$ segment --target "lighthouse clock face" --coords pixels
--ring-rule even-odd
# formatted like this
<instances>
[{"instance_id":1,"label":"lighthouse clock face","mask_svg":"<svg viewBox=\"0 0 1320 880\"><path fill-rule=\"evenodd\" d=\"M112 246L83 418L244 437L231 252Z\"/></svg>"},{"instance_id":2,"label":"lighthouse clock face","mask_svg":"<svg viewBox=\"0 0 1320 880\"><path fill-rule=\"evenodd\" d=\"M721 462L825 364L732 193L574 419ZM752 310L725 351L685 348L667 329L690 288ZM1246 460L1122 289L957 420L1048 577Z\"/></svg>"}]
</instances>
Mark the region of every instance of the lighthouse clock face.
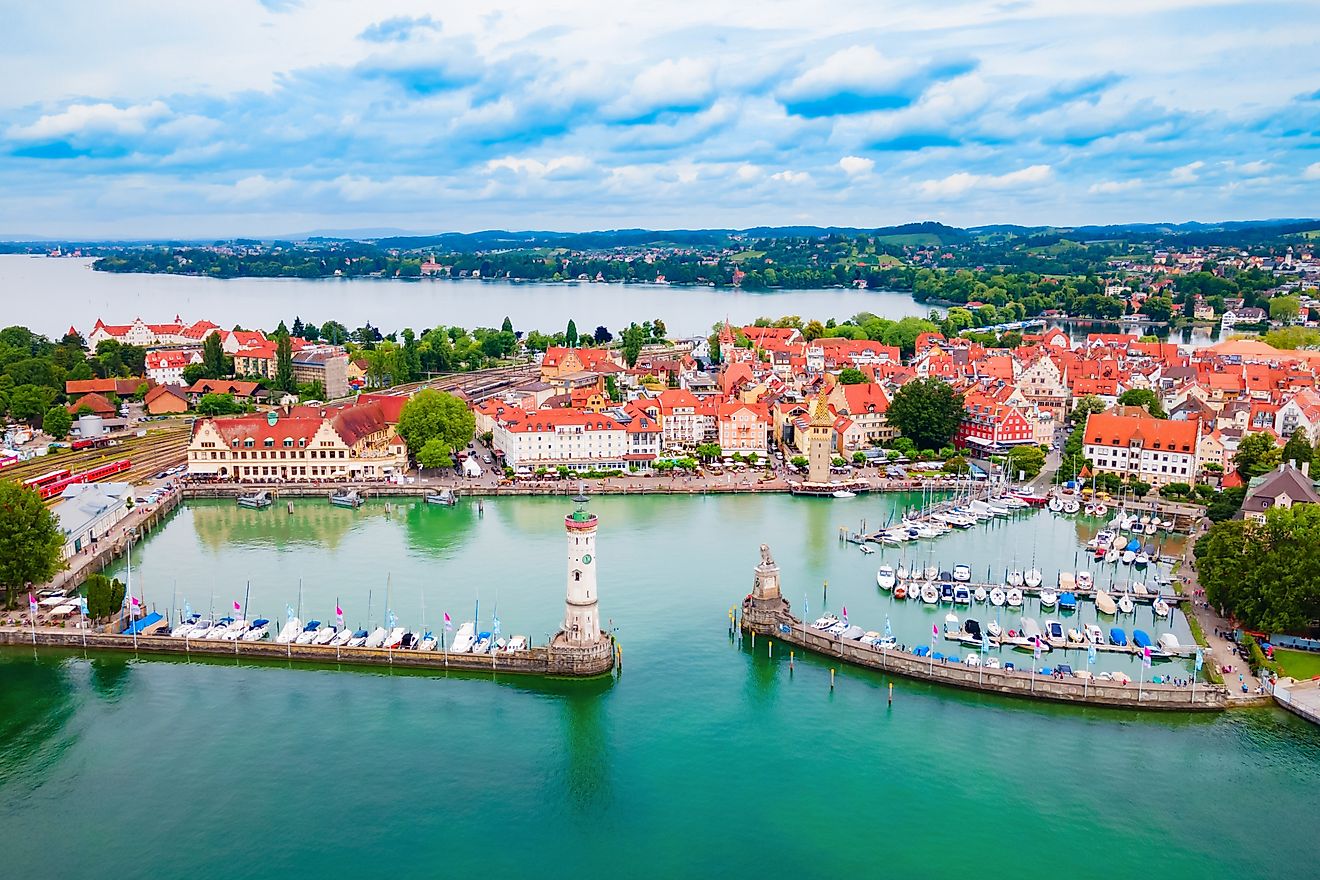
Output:
<instances>
[{"instance_id":1,"label":"lighthouse clock face","mask_svg":"<svg viewBox=\"0 0 1320 880\"><path fill-rule=\"evenodd\" d=\"M592 560L592 556L589 554L585 554L582 558L582 562L587 565L591 564Z\"/></svg>"}]
</instances>

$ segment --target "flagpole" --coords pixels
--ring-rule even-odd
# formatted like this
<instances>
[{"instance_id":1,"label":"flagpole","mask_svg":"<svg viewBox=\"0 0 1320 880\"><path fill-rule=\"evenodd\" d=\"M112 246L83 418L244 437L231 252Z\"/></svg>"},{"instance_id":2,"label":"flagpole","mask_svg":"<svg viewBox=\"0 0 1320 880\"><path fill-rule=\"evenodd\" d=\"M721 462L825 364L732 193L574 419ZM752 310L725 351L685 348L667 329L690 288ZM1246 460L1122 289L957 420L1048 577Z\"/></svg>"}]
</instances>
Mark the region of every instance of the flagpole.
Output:
<instances>
[{"instance_id":1,"label":"flagpole","mask_svg":"<svg viewBox=\"0 0 1320 880\"><path fill-rule=\"evenodd\" d=\"M133 632L133 640L135 653L138 647L137 630L134 624L132 607L133 603L132 589L131 558L132 535L131 530L128 532L127 555L127 590L129 602L128 603L128 614L130 626Z\"/></svg>"}]
</instances>

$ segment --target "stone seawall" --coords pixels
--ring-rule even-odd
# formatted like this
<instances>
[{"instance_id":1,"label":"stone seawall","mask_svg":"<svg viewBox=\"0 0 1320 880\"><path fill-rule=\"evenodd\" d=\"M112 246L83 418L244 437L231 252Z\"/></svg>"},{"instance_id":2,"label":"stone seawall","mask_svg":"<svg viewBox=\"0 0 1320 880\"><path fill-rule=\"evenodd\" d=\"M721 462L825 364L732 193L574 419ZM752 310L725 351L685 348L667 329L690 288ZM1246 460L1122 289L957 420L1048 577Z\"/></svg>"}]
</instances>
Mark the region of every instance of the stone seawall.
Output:
<instances>
[{"instance_id":1,"label":"stone seawall","mask_svg":"<svg viewBox=\"0 0 1320 880\"><path fill-rule=\"evenodd\" d=\"M178 639L166 636L129 636L88 631L53 628L0 627L0 645L124 651L142 654L198 655L212 657L235 657L259 660L291 660L319 664L341 664L498 672L561 677L592 677L608 674L615 666L614 643L605 637L596 649L559 650L551 647L536 647L512 653L466 654L288 644L278 644L272 641L241 642Z\"/></svg>"},{"instance_id":2,"label":"stone seawall","mask_svg":"<svg viewBox=\"0 0 1320 880\"><path fill-rule=\"evenodd\" d=\"M1010 671L969 667L962 664L947 664L897 651L884 651L855 641L835 639L794 619L751 622L745 615L741 626L777 641L845 662L911 678L990 693L1079 704L1124 708L1181 711L1217 711L1227 708L1228 699L1225 687L1199 683L1195 689L1164 684L1124 685L1113 682L1092 681L1088 684L1077 678L1058 679L1032 674L1029 669Z\"/></svg>"}]
</instances>

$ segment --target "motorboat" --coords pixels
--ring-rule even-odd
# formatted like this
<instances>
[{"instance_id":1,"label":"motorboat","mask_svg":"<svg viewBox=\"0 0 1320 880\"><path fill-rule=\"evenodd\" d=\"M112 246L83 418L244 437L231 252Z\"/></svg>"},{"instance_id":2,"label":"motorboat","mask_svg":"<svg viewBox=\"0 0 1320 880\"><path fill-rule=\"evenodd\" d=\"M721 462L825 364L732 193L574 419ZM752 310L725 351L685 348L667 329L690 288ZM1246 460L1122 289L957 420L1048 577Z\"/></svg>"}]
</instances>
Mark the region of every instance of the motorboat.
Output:
<instances>
[{"instance_id":1,"label":"motorboat","mask_svg":"<svg viewBox=\"0 0 1320 880\"><path fill-rule=\"evenodd\" d=\"M1002 636L1002 628L1000 624L997 620L987 622L986 631L991 638L997 639Z\"/></svg>"},{"instance_id":2,"label":"motorboat","mask_svg":"<svg viewBox=\"0 0 1320 880\"><path fill-rule=\"evenodd\" d=\"M425 495L425 503L446 506L453 506L457 500L457 495L451 488L443 487L437 491L429 492Z\"/></svg>"},{"instance_id":3,"label":"motorboat","mask_svg":"<svg viewBox=\"0 0 1320 880\"><path fill-rule=\"evenodd\" d=\"M971 570L969 566L965 564L960 563L955 565L952 574L953 581L967 582L971 580Z\"/></svg>"},{"instance_id":4,"label":"motorboat","mask_svg":"<svg viewBox=\"0 0 1320 880\"><path fill-rule=\"evenodd\" d=\"M335 506L355 509L361 507L364 502L362 497L356 489L337 489L331 494L330 499L331 504Z\"/></svg>"},{"instance_id":5,"label":"motorboat","mask_svg":"<svg viewBox=\"0 0 1320 880\"><path fill-rule=\"evenodd\" d=\"M365 640L363 646L367 648L377 649L382 647L389 632L383 627L377 626Z\"/></svg>"},{"instance_id":6,"label":"motorboat","mask_svg":"<svg viewBox=\"0 0 1320 880\"><path fill-rule=\"evenodd\" d=\"M1058 594L1049 589L1043 589L1039 595L1039 600L1041 608L1053 608L1057 605L1058 599Z\"/></svg>"},{"instance_id":7,"label":"motorboat","mask_svg":"<svg viewBox=\"0 0 1320 880\"><path fill-rule=\"evenodd\" d=\"M1051 496L1048 501L1047 504L1048 509L1053 512L1058 513L1063 511L1063 501L1057 496Z\"/></svg>"},{"instance_id":8,"label":"motorboat","mask_svg":"<svg viewBox=\"0 0 1320 880\"><path fill-rule=\"evenodd\" d=\"M1015 588L1011 588L1005 592L1005 602L1010 607L1016 608L1022 606L1023 598L1022 590Z\"/></svg>"},{"instance_id":9,"label":"motorboat","mask_svg":"<svg viewBox=\"0 0 1320 880\"><path fill-rule=\"evenodd\" d=\"M514 635L507 642L504 649L506 653L513 653L527 649L527 640L525 636L519 635Z\"/></svg>"},{"instance_id":10,"label":"motorboat","mask_svg":"<svg viewBox=\"0 0 1320 880\"><path fill-rule=\"evenodd\" d=\"M895 570L895 575L898 580L905 580L909 578L909 571L905 563L901 561Z\"/></svg>"},{"instance_id":11,"label":"motorboat","mask_svg":"<svg viewBox=\"0 0 1320 880\"><path fill-rule=\"evenodd\" d=\"M353 632L346 643L346 647L363 647L369 637L368 631L360 629Z\"/></svg>"},{"instance_id":12,"label":"motorboat","mask_svg":"<svg viewBox=\"0 0 1320 880\"><path fill-rule=\"evenodd\" d=\"M1083 630L1086 641L1093 645L1105 645L1105 638L1103 632L1097 624L1089 623L1084 625Z\"/></svg>"},{"instance_id":13,"label":"motorboat","mask_svg":"<svg viewBox=\"0 0 1320 880\"><path fill-rule=\"evenodd\" d=\"M997 607L1005 605L1006 597L1004 590L996 586L991 589L989 593L989 600L991 604Z\"/></svg>"},{"instance_id":14,"label":"motorboat","mask_svg":"<svg viewBox=\"0 0 1320 880\"><path fill-rule=\"evenodd\" d=\"M238 496L237 501L237 505L249 509L263 509L271 506L272 501L270 492L262 490L251 493Z\"/></svg>"},{"instance_id":15,"label":"motorboat","mask_svg":"<svg viewBox=\"0 0 1320 880\"><path fill-rule=\"evenodd\" d=\"M966 605L970 604L972 595L970 589L964 584L956 584L953 589L953 603L956 605Z\"/></svg>"},{"instance_id":16,"label":"motorboat","mask_svg":"<svg viewBox=\"0 0 1320 880\"><path fill-rule=\"evenodd\" d=\"M906 584L900 583L895 586L893 593L894 599L904 600L908 598L908 590Z\"/></svg>"},{"instance_id":17,"label":"motorboat","mask_svg":"<svg viewBox=\"0 0 1320 880\"><path fill-rule=\"evenodd\" d=\"M962 632L961 643L968 646L979 647L983 641L983 635L979 622L973 619L969 619L963 623Z\"/></svg>"},{"instance_id":18,"label":"motorboat","mask_svg":"<svg viewBox=\"0 0 1320 880\"><path fill-rule=\"evenodd\" d=\"M397 647L402 650L415 650L420 642L421 636L412 632L405 632L398 646ZM500 640L497 644L502 646L504 640Z\"/></svg>"},{"instance_id":19,"label":"motorboat","mask_svg":"<svg viewBox=\"0 0 1320 880\"><path fill-rule=\"evenodd\" d=\"M1022 570L1018 569L1013 569L1006 574L1006 582L1009 586L1020 587L1024 584L1024 574Z\"/></svg>"},{"instance_id":20,"label":"motorboat","mask_svg":"<svg viewBox=\"0 0 1320 880\"><path fill-rule=\"evenodd\" d=\"M1021 630L1020 635L1026 638L1029 642L1043 636L1043 632L1039 624L1034 618L1028 617L1020 617Z\"/></svg>"},{"instance_id":21,"label":"motorboat","mask_svg":"<svg viewBox=\"0 0 1320 880\"><path fill-rule=\"evenodd\" d=\"M1115 564L1119 562L1121 557L1121 551L1116 547L1110 547L1106 552L1104 560L1107 564Z\"/></svg>"},{"instance_id":22,"label":"motorboat","mask_svg":"<svg viewBox=\"0 0 1320 880\"><path fill-rule=\"evenodd\" d=\"M251 625L247 631L242 634L241 640L253 642L264 640L269 634L269 619L256 619Z\"/></svg>"},{"instance_id":23,"label":"motorboat","mask_svg":"<svg viewBox=\"0 0 1320 880\"><path fill-rule=\"evenodd\" d=\"M341 628L329 644L337 647L348 646L351 641L355 636L355 632L347 627Z\"/></svg>"},{"instance_id":24,"label":"motorboat","mask_svg":"<svg viewBox=\"0 0 1320 880\"><path fill-rule=\"evenodd\" d=\"M1063 512L1066 514L1077 514L1080 510L1080 504L1076 499L1070 498L1066 498L1063 502Z\"/></svg>"},{"instance_id":25,"label":"motorboat","mask_svg":"<svg viewBox=\"0 0 1320 880\"><path fill-rule=\"evenodd\" d=\"M1076 584L1077 588L1084 591L1088 591L1092 589L1094 585L1094 579L1091 571L1078 571L1076 577Z\"/></svg>"},{"instance_id":26,"label":"motorboat","mask_svg":"<svg viewBox=\"0 0 1320 880\"><path fill-rule=\"evenodd\" d=\"M301 620L297 617L293 617L288 620L275 639L276 643L286 644L295 640L302 630L303 624Z\"/></svg>"},{"instance_id":27,"label":"motorboat","mask_svg":"<svg viewBox=\"0 0 1320 880\"><path fill-rule=\"evenodd\" d=\"M990 656L985 659L983 664L984 668L996 670L1000 669L1000 662L998 658L993 656Z\"/></svg>"},{"instance_id":28,"label":"motorboat","mask_svg":"<svg viewBox=\"0 0 1320 880\"><path fill-rule=\"evenodd\" d=\"M988 597L988 593L984 586L978 586L973 593L974 600L979 603L983 603L987 601Z\"/></svg>"},{"instance_id":29,"label":"motorboat","mask_svg":"<svg viewBox=\"0 0 1320 880\"><path fill-rule=\"evenodd\" d=\"M1160 524L1158 520L1153 520L1147 524L1144 529L1144 534L1149 535L1155 535L1160 527Z\"/></svg>"},{"instance_id":30,"label":"motorboat","mask_svg":"<svg viewBox=\"0 0 1320 880\"><path fill-rule=\"evenodd\" d=\"M943 582L939 585L940 601L944 603L952 603L954 599L954 587L952 583L947 582Z\"/></svg>"},{"instance_id":31,"label":"motorboat","mask_svg":"<svg viewBox=\"0 0 1320 880\"><path fill-rule=\"evenodd\" d=\"M832 493L832 497L839 499L847 499L856 497L856 493L845 489L840 489Z\"/></svg>"},{"instance_id":32,"label":"motorboat","mask_svg":"<svg viewBox=\"0 0 1320 880\"><path fill-rule=\"evenodd\" d=\"M940 591L934 584L928 583L921 588L920 595L923 602L927 604L935 604L939 602L940 596Z\"/></svg>"},{"instance_id":33,"label":"motorboat","mask_svg":"<svg viewBox=\"0 0 1320 880\"><path fill-rule=\"evenodd\" d=\"M1170 605L1162 598L1156 598L1152 606L1155 616L1161 618L1167 618L1170 613Z\"/></svg>"},{"instance_id":34,"label":"motorboat","mask_svg":"<svg viewBox=\"0 0 1320 880\"><path fill-rule=\"evenodd\" d=\"M946 636L960 636L962 629L959 622L959 619L956 614L950 612L945 616L944 623L944 629L943 631Z\"/></svg>"},{"instance_id":35,"label":"motorboat","mask_svg":"<svg viewBox=\"0 0 1320 880\"><path fill-rule=\"evenodd\" d=\"M402 627L395 627L390 630L381 646L390 649L394 649L398 648L402 645L404 637L407 631Z\"/></svg>"},{"instance_id":36,"label":"motorboat","mask_svg":"<svg viewBox=\"0 0 1320 880\"><path fill-rule=\"evenodd\" d=\"M1132 636L1131 640L1134 647L1143 652L1151 648L1153 643L1150 637L1144 630L1138 629L1132 630Z\"/></svg>"},{"instance_id":37,"label":"motorboat","mask_svg":"<svg viewBox=\"0 0 1320 880\"><path fill-rule=\"evenodd\" d=\"M184 637L190 639L196 639L203 638L206 633L211 629L214 624L210 618L200 618L192 625L191 629L184 633Z\"/></svg>"},{"instance_id":38,"label":"motorboat","mask_svg":"<svg viewBox=\"0 0 1320 880\"><path fill-rule=\"evenodd\" d=\"M172 629L170 635L175 638L187 638L200 620L200 614L193 614L190 618L180 623L180 625Z\"/></svg>"},{"instance_id":39,"label":"motorboat","mask_svg":"<svg viewBox=\"0 0 1320 880\"><path fill-rule=\"evenodd\" d=\"M1040 570L1034 567L1024 572L1024 582L1026 586L1033 589L1038 588L1043 581L1043 577Z\"/></svg>"},{"instance_id":40,"label":"motorboat","mask_svg":"<svg viewBox=\"0 0 1320 880\"><path fill-rule=\"evenodd\" d=\"M981 666L981 661L979 655L973 652L968 654L964 659L964 664L970 668L976 668Z\"/></svg>"},{"instance_id":41,"label":"motorboat","mask_svg":"<svg viewBox=\"0 0 1320 880\"><path fill-rule=\"evenodd\" d=\"M295 644L309 644L316 638L322 622L315 620L307 622L302 632L296 637Z\"/></svg>"},{"instance_id":42,"label":"motorboat","mask_svg":"<svg viewBox=\"0 0 1320 880\"><path fill-rule=\"evenodd\" d=\"M1122 628L1114 627L1109 630L1109 638L1110 644L1117 646L1127 646L1128 642L1126 633Z\"/></svg>"},{"instance_id":43,"label":"motorboat","mask_svg":"<svg viewBox=\"0 0 1320 880\"><path fill-rule=\"evenodd\" d=\"M875 552L874 547L867 543L863 543L859 545L859 550L864 554L871 554Z\"/></svg>"},{"instance_id":44,"label":"motorboat","mask_svg":"<svg viewBox=\"0 0 1320 880\"><path fill-rule=\"evenodd\" d=\"M1069 591L1061 593L1058 599L1058 605L1061 612L1068 613L1075 612L1077 608L1077 598L1075 594Z\"/></svg>"},{"instance_id":45,"label":"motorboat","mask_svg":"<svg viewBox=\"0 0 1320 880\"><path fill-rule=\"evenodd\" d=\"M1137 568L1142 569L1146 568L1150 562L1150 555L1143 550L1134 557L1134 564Z\"/></svg>"},{"instance_id":46,"label":"motorboat","mask_svg":"<svg viewBox=\"0 0 1320 880\"><path fill-rule=\"evenodd\" d=\"M478 633L472 647L471 653L476 654L487 654L492 645L492 639L490 631Z\"/></svg>"},{"instance_id":47,"label":"motorboat","mask_svg":"<svg viewBox=\"0 0 1320 880\"><path fill-rule=\"evenodd\" d=\"M422 651L432 652L436 650L438 646L438 641L434 636L432 632L426 631L416 644L416 649Z\"/></svg>"},{"instance_id":48,"label":"motorboat","mask_svg":"<svg viewBox=\"0 0 1320 880\"><path fill-rule=\"evenodd\" d=\"M1116 613L1117 609L1115 602L1108 592L1101 590L1097 590L1095 597L1095 602L1097 610L1101 613L1112 615Z\"/></svg>"},{"instance_id":49,"label":"motorboat","mask_svg":"<svg viewBox=\"0 0 1320 880\"><path fill-rule=\"evenodd\" d=\"M894 588L896 581L896 576L893 567L886 565L881 565L876 574L877 585L882 589L888 591Z\"/></svg>"},{"instance_id":50,"label":"motorboat","mask_svg":"<svg viewBox=\"0 0 1320 880\"><path fill-rule=\"evenodd\" d=\"M840 622L838 617L832 614L826 614L813 622L812 627L819 630L826 631Z\"/></svg>"},{"instance_id":51,"label":"motorboat","mask_svg":"<svg viewBox=\"0 0 1320 880\"><path fill-rule=\"evenodd\" d=\"M1051 619L1047 619L1044 624L1044 628L1043 632L1046 642L1055 647L1062 647L1065 643L1065 634L1063 626L1059 621Z\"/></svg>"},{"instance_id":52,"label":"motorboat","mask_svg":"<svg viewBox=\"0 0 1320 880\"><path fill-rule=\"evenodd\" d=\"M1162 651L1172 654L1177 654L1181 649L1181 645L1176 635L1170 632L1165 632L1158 636L1157 642Z\"/></svg>"},{"instance_id":53,"label":"motorboat","mask_svg":"<svg viewBox=\"0 0 1320 880\"><path fill-rule=\"evenodd\" d=\"M339 635L339 630L332 626L327 626L319 630L311 644L320 645L328 645Z\"/></svg>"},{"instance_id":54,"label":"motorboat","mask_svg":"<svg viewBox=\"0 0 1320 880\"><path fill-rule=\"evenodd\" d=\"M226 628L224 632L220 633L219 638L225 641L238 641L249 628L249 622L245 619L234 619Z\"/></svg>"},{"instance_id":55,"label":"motorboat","mask_svg":"<svg viewBox=\"0 0 1320 880\"><path fill-rule=\"evenodd\" d=\"M1131 597L1125 594L1120 597L1117 603L1118 611L1124 614L1129 614L1134 613L1135 605Z\"/></svg>"},{"instance_id":56,"label":"motorboat","mask_svg":"<svg viewBox=\"0 0 1320 880\"><path fill-rule=\"evenodd\" d=\"M1134 563L1136 558L1135 552L1131 550L1124 550L1121 555L1121 562L1126 565L1130 565Z\"/></svg>"},{"instance_id":57,"label":"motorboat","mask_svg":"<svg viewBox=\"0 0 1320 880\"><path fill-rule=\"evenodd\" d=\"M924 569L923 573L926 580L930 581L936 579L939 575L939 571L937 567L933 565L927 565Z\"/></svg>"},{"instance_id":58,"label":"motorboat","mask_svg":"<svg viewBox=\"0 0 1320 880\"><path fill-rule=\"evenodd\" d=\"M1083 633L1077 628L1071 627L1067 629L1066 637L1069 644L1079 644L1083 642L1084 638Z\"/></svg>"}]
</instances>

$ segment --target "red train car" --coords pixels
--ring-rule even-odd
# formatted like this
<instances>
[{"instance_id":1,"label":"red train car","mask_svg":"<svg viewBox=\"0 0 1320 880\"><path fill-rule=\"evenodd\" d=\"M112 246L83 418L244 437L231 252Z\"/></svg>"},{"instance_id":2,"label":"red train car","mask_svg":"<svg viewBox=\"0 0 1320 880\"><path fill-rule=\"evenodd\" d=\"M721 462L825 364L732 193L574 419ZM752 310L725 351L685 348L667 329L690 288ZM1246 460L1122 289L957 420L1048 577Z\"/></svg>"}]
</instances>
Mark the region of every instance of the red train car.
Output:
<instances>
[{"instance_id":1,"label":"red train car","mask_svg":"<svg viewBox=\"0 0 1320 880\"><path fill-rule=\"evenodd\" d=\"M26 487L39 489L53 484L69 477L71 472L67 468L54 471L40 476L27 479L22 483Z\"/></svg>"},{"instance_id":2,"label":"red train car","mask_svg":"<svg viewBox=\"0 0 1320 880\"><path fill-rule=\"evenodd\" d=\"M131 469L131 461L126 459L105 464L80 473L69 475L64 478L41 487L39 491L43 499L47 499L57 496L70 485L99 481Z\"/></svg>"}]
</instances>

